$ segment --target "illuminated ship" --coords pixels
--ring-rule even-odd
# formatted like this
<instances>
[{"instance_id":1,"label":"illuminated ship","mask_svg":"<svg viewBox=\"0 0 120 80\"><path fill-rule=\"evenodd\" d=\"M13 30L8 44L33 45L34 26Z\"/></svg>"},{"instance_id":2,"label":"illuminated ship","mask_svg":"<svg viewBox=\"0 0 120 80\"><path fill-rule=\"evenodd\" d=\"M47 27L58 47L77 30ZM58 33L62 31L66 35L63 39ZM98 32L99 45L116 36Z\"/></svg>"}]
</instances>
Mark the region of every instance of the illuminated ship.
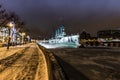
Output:
<instances>
[{"instance_id":1,"label":"illuminated ship","mask_svg":"<svg viewBox=\"0 0 120 80\"><path fill-rule=\"evenodd\" d=\"M75 35L66 36L68 35L66 35L64 26L62 25L57 31L56 29L55 36L55 37L48 40L40 41L39 44L47 48L67 48L65 47L70 48L77 48L79 45L79 34Z\"/></svg>"}]
</instances>

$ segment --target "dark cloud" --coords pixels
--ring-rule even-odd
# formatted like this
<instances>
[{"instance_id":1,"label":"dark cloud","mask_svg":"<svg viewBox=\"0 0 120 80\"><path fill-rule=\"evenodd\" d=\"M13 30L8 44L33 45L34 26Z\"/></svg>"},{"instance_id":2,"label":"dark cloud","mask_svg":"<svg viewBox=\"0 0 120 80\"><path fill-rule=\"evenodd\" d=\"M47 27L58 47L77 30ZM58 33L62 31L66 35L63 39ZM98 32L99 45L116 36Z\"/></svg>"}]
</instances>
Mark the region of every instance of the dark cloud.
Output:
<instances>
[{"instance_id":1,"label":"dark cloud","mask_svg":"<svg viewBox=\"0 0 120 80\"><path fill-rule=\"evenodd\" d=\"M25 21L26 21L30 29L35 32L35 34L45 35L47 36L51 35L58 26L58 25L63 24L64 24L66 28L68 33L75 33L80 32L84 29L89 32L93 34L102 29L109 29L117 27L119 27L120 25L119 20L120 22L120 0L0 0L1 4L10 11L14 11Z\"/></svg>"}]
</instances>

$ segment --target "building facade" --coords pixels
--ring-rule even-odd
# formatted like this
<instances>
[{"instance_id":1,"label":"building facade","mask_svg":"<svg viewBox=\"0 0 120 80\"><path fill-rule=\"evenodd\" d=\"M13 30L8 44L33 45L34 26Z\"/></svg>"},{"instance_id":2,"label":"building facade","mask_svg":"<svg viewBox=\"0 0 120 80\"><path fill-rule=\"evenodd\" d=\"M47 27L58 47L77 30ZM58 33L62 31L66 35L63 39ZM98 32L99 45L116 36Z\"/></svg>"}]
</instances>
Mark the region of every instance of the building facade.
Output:
<instances>
[{"instance_id":1,"label":"building facade","mask_svg":"<svg viewBox=\"0 0 120 80\"><path fill-rule=\"evenodd\" d=\"M2 27L0 30L0 42L7 42L8 32L8 28Z\"/></svg>"},{"instance_id":2,"label":"building facade","mask_svg":"<svg viewBox=\"0 0 120 80\"><path fill-rule=\"evenodd\" d=\"M16 44L21 42L22 40L22 34L15 29L17 28L14 27L10 29L10 36L9 36L9 32L8 28L4 27L1 27L0 32L0 42L3 43L7 43L8 41L8 37L11 37L10 38L10 43L15 43Z\"/></svg>"},{"instance_id":3,"label":"building facade","mask_svg":"<svg viewBox=\"0 0 120 80\"><path fill-rule=\"evenodd\" d=\"M104 30L102 31L98 31L97 33L97 37L100 38L112 38L113 39L120 38L120 30Z\"/></svg>"},{"instance_id":4,"label":"building facade","mask_svg":"<svg viewBox=\"0 0 120 80\"><path fill-rule=\"evenodd\" d=\"M120 30L104 30L102 31L98 31L97 33L98 41L102 43L103 45L113 47L120 47Z\"/></svg>"}]
</instances>

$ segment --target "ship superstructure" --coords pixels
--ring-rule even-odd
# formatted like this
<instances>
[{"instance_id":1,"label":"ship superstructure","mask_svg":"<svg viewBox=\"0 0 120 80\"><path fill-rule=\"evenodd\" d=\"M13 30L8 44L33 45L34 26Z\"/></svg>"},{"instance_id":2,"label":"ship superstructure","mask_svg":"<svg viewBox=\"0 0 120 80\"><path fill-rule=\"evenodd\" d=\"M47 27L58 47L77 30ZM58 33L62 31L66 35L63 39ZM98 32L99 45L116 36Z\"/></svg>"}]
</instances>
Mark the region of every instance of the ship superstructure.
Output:
<instances>
[{"instance_id":1,"label":"ship superstructure","mask_svg":"<svg viewBox=\"0 0 120 80\"><path fill-rule=\"evenodd\" d=\"M75 35L73 35L67 36L65 30L64 26L62 26L64 25L60 26L60 28L56 30L55 35L56 36L48 40L45 40L39 44L43 45L41 46L47 47L45 45L49 46L50 48L54 47L52 48L56 47L54 48L61 48L68 47L77 48L79 45L79 34ZM52 47L50 47L50 46L51 46Z\"/></svg>"}]
</instances>

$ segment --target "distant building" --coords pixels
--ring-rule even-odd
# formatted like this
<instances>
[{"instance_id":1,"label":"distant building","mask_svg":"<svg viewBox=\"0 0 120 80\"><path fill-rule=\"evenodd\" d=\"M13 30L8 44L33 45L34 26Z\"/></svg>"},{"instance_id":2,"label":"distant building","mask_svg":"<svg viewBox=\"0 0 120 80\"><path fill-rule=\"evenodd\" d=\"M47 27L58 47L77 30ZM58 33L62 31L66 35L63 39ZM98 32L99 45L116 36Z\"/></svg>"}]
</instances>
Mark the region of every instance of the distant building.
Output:
<instances>
[{"instance_id":1,"label":"distant building","mask_svg":"<svg viewBox=\"0 0 120 80\"><path fill-rule=\"evenodd\" d=\"M90 34L85 31L83 31L80 35L80 39L90 39L91 35L90 37Z\"/></svg>"},{"instance_id":2,"label":"distant building","mask_svg":"<svg viewBox=\"0 0 120 80\"><path fill-rule=\"evenodd\" d=\"M98 41L104 43L102 44L108 46L113 47L120 47L120 30L118 29L116 30L108 30L98 31L97 33Z\"/></svg>"},{"instance_id":3,"label":"distant building","mask_svg":"<svg viewBox=\"0 0 120 80\"><path fill-rule=\"evenodd\" d=\"M16 30L17 29L13 27L10 31L11 35L10 33L11 41L12 43L16 43L21 41L19 40L23 37L20 36L22 36L19 31L18 33ZM4 42L2 43L6 42L7 43L8 42L8 38L9 34L8 35L9 31L8 33L8 28L2 27L0 30L0 42Z\"/></svg>"},{"instance_id":4,"label":"distant building","mask_svg":"<svg viewBox=\"0 0 120 80\"><path fill-rule=\"evenodd\" d=\"M97 37L100 38L113 38L114 39L119 38L120 40L120 30L105 30L101 31L98 31L97 33Z\"/></svg>"},{"instance_id":5,"label":"distant building","mask_svg":"<svg viewBox=\"0 0 120 80\"><path fill-rule=\"evenodd\" d=\"M6 42L8 34L8 28L2 27L0 30L0 42Z\"/></svg>"}]
</instances>

